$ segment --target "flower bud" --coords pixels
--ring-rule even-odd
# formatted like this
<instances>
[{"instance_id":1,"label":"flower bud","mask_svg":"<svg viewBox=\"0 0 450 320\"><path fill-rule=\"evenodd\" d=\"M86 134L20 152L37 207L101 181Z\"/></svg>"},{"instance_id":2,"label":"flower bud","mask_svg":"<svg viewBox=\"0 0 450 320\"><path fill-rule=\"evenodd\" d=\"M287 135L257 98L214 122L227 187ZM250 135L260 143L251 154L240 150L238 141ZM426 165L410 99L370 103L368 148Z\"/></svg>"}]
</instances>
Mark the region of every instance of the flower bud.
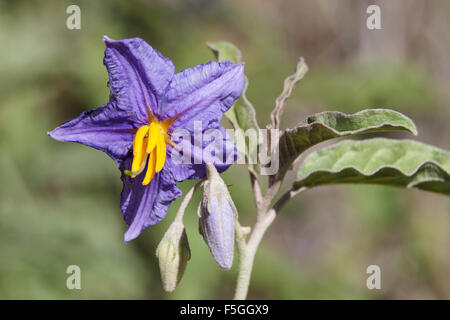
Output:
<instances>
[{"instance_id":1,"label":"flower bud","mask_svg":"<svg viewBox=\"0 0 450 320\"><path fill-rule=\"evenodd\" d=\"M181 221L175 220L171 225L164 235L156 250L156 256L158 257L161 276L164 290L170 292L174 290L180 281L186 268L188 260L190 259L191 255L189 244L184 226Z\"/></svg>"},{"instance_id":2,"label":"flower bud","mask_svg":"<svg viewBox=\"0 0 450 320\"><path fill-rule=\"evenodd\" d=\"M201 233L211 252L218 265L223 269L230 269L233 263L234 247L235 208L228 191L228 189L213 165L207 164L207 170L208 180L205 182L203 199L199 207L199 224Z\"/></svg>"}]
</instances>

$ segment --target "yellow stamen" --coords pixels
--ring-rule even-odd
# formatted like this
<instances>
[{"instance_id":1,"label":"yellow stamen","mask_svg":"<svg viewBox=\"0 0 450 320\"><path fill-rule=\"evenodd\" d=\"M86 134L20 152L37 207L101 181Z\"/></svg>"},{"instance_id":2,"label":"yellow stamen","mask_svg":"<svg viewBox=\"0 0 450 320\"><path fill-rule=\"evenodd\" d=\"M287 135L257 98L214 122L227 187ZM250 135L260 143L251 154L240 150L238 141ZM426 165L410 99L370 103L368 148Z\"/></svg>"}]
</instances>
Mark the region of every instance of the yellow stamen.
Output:
<instances>
[{"instance_id":1,"label":"yellow stamen","mask_svg":"<svg viewBox=\"0 0 450 320\"><path fill-rule=\"evenodd\" d=\"M143 139L148 132L149 126L141 126L137 131L135 137L133 141L133 153L134 155L140 150L139 145L140 142L141 144Z\"/></svg>"},{"instance_id":2,"label":"yellow stamen","mask_svg":"<svg viewBox=\"0 0 450 320\"><path fill-rule=\"evenodd\" d=\"M151 153L155 147L156 146L156 142L161 129L160 128L155 122L152 122L149 127L149 134L148 132L149 137L149 141L147 147L147 153Z\"/></svg>"},{"instance_id":3,"label":"yellow stamen","mask_svg":"<svg viewBox=\"0 0 450 320\"><path fill-rule=\"evenodd\" d=\"M156 172L157 172L161 171L164 165L166 156L166 146L165 139L163 135L158 135L158 139L156 145Z\"/></svg>"},{"instance_id":4,"label":"yellow stamen","mask_svg":"<svg viewBox=\"0 0 450 320\"><path fill-rule=\"evenodd\" d=\"M155 174L156 160L156 150L155 150L150 154L149 159L148 166L146 174L144 179L142 183L144 186L150 183L150 182L153 178Z\"/></svg>"},{"instance_id":5,"label":"yellow stamen","mask_svg":"<svg viewBox=\"0 0 450 320\"><path fill-rule=\"evenodd\" d=\"M131 171L134 172L138 171L141 166L143 161L146 160L147 153L146 153L148 138L147 140L146 136L148 132L148 126L143 126L139 128L133 141L133 153L134 157L133 159Z\"/></svg>"},{"instance_id":6,"label":"yellow stamen","mask_svg":"<svg viewBox=\"0 0 450 320\"><path fill-rule=\"evenodd\" d=\"M137 130L133 143L133 163L132 161L131 171L125 170L125 173L131 175L132 179L144 171L146 164L148 169L142 182L144 186L150 183L156 173L161 171L165 163L167 149L166 144L172 144L167 133L171 125L178 117L178 116L160 122L157 118L152 115L149 118L149 125L144 125Z\"/></svg>"}]
</instances>

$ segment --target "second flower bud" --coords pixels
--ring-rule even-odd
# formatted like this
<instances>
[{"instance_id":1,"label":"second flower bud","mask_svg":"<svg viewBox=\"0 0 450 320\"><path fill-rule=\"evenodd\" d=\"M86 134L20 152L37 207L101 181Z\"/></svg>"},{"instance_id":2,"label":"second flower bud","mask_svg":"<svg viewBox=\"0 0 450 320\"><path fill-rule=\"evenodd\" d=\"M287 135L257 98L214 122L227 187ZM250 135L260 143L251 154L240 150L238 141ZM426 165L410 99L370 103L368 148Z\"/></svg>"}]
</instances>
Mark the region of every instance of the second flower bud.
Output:
<instances>
[{"instance_id":1,"label":"second flower bud","mask_svg":"<svg viewBox=\"0 0 450 320\"><path fill-rule=\"evenodd\" d=\"M207 164L207 180L204 185L204 191L203 198L198 210L199 218L199 229L215 260L222 269L230 269L233 263L234 247L234 237L235 219L236 211L227 187L221 178L213 164Z\"/></svg>"}]
</instances>

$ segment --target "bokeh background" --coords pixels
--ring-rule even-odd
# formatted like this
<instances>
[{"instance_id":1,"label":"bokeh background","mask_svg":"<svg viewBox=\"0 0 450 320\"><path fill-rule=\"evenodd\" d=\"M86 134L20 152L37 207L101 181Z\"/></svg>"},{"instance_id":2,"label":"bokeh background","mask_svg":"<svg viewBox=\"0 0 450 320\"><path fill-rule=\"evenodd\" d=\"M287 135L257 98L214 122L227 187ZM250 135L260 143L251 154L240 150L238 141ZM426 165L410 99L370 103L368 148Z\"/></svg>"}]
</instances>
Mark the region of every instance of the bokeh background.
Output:
<instances>
[{"instance_id":1,"label":"bokeh background","mask_svg":"<svg viewBox=\"0 0 450 320\"><path fill-rule=\"evenodd\" d=\"M11 1L0 0L0 298L7 299L131 299L219 299L232 297L236 274L236 260L231 272L218 269L197 229L197 196L184 217L192 253L184 278L175 292L169 294L162 291L155 249L181 201L175 202L162 222L146 230L140 238L128 244L122 242L126 227L118 207L121 184L117 168L105 154L81 145L57 142L47 137L46 132L86 110L103 104L108 98L107 73L102 63L104 47L102 35L116 39L139 36L173 60L179 70L212 60L213 56L206 46L207 41L229 40L242 49L250 84L247 95L257 108L259 125L265 125L285 77L293 72L299 56L304 56L311 69L289 101L282 126L291 126L313 113L328 110L351 112L373 107L393 108L410 116L418 125L419 135L416 139L447 149L450 145L450 2L445 0L365 1L235 0L105 1ZM249 297L267 299L325 299L329 298L384 299L450 298L450 198L423 192L371 186L321 187L302 194L286 206L267 234L257 255ZM244 166L233 166L225 175L244 224L254 224L254 208ZM383 30L369 31L364 27L368 3L381 5ZM67 290L65 269L72 263L81 267L82 290ZM366 285L366 267L373 264L380 265L382 274L381 290L367 290ZM81 30L68 30L66 9L72 3L81 7ZM189 181L181 184L184 192L194 183ZM410 138L403 134L388 134L396 138Z\"/></svg>"}]
</instances>

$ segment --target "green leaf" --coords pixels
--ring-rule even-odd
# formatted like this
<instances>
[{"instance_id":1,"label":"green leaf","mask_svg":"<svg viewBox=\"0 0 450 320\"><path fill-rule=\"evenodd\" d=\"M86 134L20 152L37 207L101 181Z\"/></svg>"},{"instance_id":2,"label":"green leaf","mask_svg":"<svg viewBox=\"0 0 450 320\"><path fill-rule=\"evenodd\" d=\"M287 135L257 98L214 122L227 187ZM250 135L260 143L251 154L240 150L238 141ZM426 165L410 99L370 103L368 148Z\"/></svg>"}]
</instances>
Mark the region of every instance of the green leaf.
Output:
<instances>
[{"instance_id":1,"label":"green leaf","mask_svg":"<svg viewBox=\"0 0 450 320\"><path fill-rule=\"evenodd\" d=\"M443 194L450 195L450 152L435 147L411 140L391 140L383 138L376 138L362 141L344 141L330 147L319 150L309 155L302 164L298 174L298 181L294 183L295 190L304 187L310 188L321 185L345 183L374 184L411 188L416 188Z\"/></svg>"},{"instance_id":2,"label":"green leaf","mask_svg":"<svg viewBox=\"0 0 450 320\"><path fill-rule=\"evenodd\" d=\"M241 96L233 105L228 111L225 115L226 115L233 125L234 129L241 129L245 131L251 129L258 130L259 128L258 124L256 120L256 115L255 110L253 106L246 96L246 93L248 85L248 80L249 79L245 78L245 86L243 92Z\"/></svg>"},{"instance_id":3,"label":"green leaf","mask_svg":"<svg viewBox=\"0 0 450 320\"><path fill-rule=\"evenodd\" d=\"M235 129L241 129L245 132L250 129L253 130L259 130L259 127L256 118L255 110L253 106L246 96L246 92L248 87L248 80L246 76L245 81L245 86L241 96L225 114ZM215 56L218 61L226 60L230 60L234 63L240 63L242 55L239 49L231 43L223 41L215 42L207 42L208 47L212 50ZM248 156L256 154L255 150L249 150L250 146L248 139L246 139L245 148L247 150L238 150ZM253 158L253 162L257 161Z\"/></svg>"},{"instance_id":4,"label":"green leaf","mask_svg":"<svg viewBox=\"0 0 450 320\"><path fill-rule=\"evenodd\" d=\"M319 113L308 117L293 129L287 129L281 136L279 140L279 169L276 175L272 176L272 181L281 179L292 164L305 150L314 145L329 139L359 134L386 131L406 131L416 135L417 131L415 126L411 119L400 113L389 109L367 109L354 114L347 114L339 112L331 111Z\"/></svg>"},{"instance_id":5,"label":"green leaf","mask_svg":"<svg viewBox=\"0 0 450 320\"><path fill-rule=\"evenodd\" d=\"M283 90L279 97L276 100L275 107L271 114L272 127L278 129L280 124L281 118L284 108L285 104L287 100L291 95L293 90L298 82L302 79L308 70L308 67L301 56L297 65L295 73L291 75L285 79L284 84Z\"/></svg>"},{"instance_id":6,"label":"green leaf","mask_svg":"<svg viewBox=\"0 0 450 320\"><path fill-rule=\"evenodd\" d=\"M229 42L223 41L219 41L217 42L207 42L207 46L212 50L215 56L216 60L221 61L226 60L230 60L234 63L236 64L241 62L242 55L240 50L233 44Z\"/></svg>"}]
</instances>

